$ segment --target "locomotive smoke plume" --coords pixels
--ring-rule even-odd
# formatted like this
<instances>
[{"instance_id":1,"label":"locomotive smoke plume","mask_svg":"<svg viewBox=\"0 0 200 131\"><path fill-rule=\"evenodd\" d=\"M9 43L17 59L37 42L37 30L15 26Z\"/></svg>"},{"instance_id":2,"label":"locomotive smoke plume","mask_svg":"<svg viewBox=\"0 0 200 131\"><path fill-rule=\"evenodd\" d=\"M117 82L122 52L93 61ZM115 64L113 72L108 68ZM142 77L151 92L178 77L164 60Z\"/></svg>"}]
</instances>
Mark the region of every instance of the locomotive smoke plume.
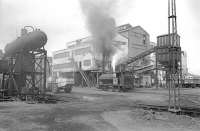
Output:
<instances>
[{"instance_id":1,"label":"locomotive smoke plume","mask_svg":"<svg viewBox=\"0 0 200 131\"><path fill-rule=\"evenodd\" d=\"M116 25L115 20L112 15L113 14L113 10L115 6L115 4L117 0L79 0L82 10L83 13L86 17L87 27L91 34L93 38L93 42L94 46L96 52L101 54L103 59L103 66L104 66L106 61L111 60L111 56L114 54L115 50L112 45L112 41L116 35Z\"/></svg>"},{"instance_id":2,"label":"locomotive smoke plume","mask_svg":"<svg viewBox=\"0 0 200 131\"><path fill-rule=\"evenodd\" d=\"M111 63L113 70L113 72L117 71L115 70L116 66L117 65L122 63L127 60L128 50L128 48L121 46L120 48L116 49L115 53L112 57L112 63Z\"/></svg>"}]
</instances>

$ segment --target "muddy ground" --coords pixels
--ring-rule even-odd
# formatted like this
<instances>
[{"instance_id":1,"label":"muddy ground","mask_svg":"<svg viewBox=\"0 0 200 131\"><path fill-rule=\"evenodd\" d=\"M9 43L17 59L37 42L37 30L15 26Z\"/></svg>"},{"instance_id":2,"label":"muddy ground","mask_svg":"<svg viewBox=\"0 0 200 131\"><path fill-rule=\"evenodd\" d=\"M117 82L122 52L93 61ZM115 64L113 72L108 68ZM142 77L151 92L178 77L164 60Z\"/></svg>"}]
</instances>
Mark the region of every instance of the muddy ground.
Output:
<instances>
[{"instance_id":1,"label":"muddy ground","mask_svg":"<svg viewBox=\"0 0 200 131\"><path fill-rule=\"evenodd\" d=\"M156 112L149 110L145 110L140 108L136 108L135 105L139 103L148 104L163 105L167 105L168 101L168 91L164 89L137 89L131 92L126 93L114 92L109 92L103 91L93 88L73 88L72 93L68 94L62 93L56 95L61 101L56 104L28 104L24 102L0 102L0 131L162 131L200 131L200 117L193 118L189 116L183 115L176 115L171 113L165 112ZM200 109L200 89L192 89L190 90L186 89L182 90L181 103L183 105L190 106L194 106Z\"/></svg>"}]
</instances>

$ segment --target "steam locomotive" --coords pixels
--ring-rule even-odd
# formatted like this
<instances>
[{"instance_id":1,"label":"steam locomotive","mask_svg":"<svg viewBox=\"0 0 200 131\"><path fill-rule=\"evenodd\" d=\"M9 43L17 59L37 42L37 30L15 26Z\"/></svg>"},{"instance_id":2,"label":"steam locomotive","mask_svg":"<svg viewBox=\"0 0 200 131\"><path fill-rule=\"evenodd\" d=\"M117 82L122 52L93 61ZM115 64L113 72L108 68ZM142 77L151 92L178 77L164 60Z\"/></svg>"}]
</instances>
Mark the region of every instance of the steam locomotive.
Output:
<instances>
[{"instance_id":1,"label":"steam locomotive","mask_svg":"<svg viewBox=\"0 0 200 131\"><path fill-rule=\"evenodd\" d=\"M124 65L120 65L118 66L117 66L116 70L118 71L114 72L111 72L113 71L103 73L100 75L98 84L98 88L104 90L110 90L114 91L125 92L130 90L133 89L134 85L134 78L133 74L129 71L125 71L125 69Z\"/></svg>"}]
</instances>

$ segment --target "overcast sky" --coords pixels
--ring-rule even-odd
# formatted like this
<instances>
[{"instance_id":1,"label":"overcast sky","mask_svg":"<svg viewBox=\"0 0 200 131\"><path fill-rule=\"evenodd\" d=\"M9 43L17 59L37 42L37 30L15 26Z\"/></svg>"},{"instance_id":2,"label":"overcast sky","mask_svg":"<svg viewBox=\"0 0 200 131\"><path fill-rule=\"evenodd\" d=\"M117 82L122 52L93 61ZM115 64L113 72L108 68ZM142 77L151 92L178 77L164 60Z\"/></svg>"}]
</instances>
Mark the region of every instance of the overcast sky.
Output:
<instances>
[{"instance_id":1,"label":"overcast sky","mask_svg":"<svg viewBox=\"0 0 200 131\"><path fill-rule=\"evenodd\" d=\"M5 45L15 39L20 33L20 29L26 25L30 25L39 28L44 31L45 31L48 37L48 42L45 48L49 51L48 54L51 55L53 51L65 48L66 42L72 41L89 35L85 23L85 18L82 13L80 7L78 0L0 0L0 49L3 49ZM118 0L113 16L115 17L117 25L129 23L134 26L139 25L143 27L150 35L152 41L156 42L156 36L167 33L167 25L168 23L167 18L168 0ZM181 37L181 43L182 49L186 51L188 56L188 63L189 71L196 74L200 74L200 58L199 60L200 53L199 48L200 50L200 0L177 0L178 31Z\"/></svg>"}]
</instances>

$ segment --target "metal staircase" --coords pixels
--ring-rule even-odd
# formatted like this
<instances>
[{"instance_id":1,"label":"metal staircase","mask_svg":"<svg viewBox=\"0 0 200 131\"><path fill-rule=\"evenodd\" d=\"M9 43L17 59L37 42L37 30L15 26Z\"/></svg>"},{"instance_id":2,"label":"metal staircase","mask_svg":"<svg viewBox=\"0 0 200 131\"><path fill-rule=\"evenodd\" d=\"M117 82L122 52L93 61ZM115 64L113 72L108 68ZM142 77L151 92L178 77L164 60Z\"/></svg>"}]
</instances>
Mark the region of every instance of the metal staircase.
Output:
<instances>
[{"instance_id":1,"label":"metal staircase","mask_svg":"<svg viewBox=\"0 0 200 131\"><path fill-rule=\"evenodd\" d=\"M78 71L79 71L87 86L91 88L92 87L92 83L89 79L87 75L84 71L79 68L78 67Z\"/></svg>"},{"instance_id":2,"label":"metal staircase","mask_svg":"<svg viewBox=\"0 0 200 131\"><path fill-rule=\"evenodd\" d=\"M92 81L90 81L89 77L87 75L78 65L74 60L72 57L72 61L76 70L80 73L85 82L87 86L91 88L92 87L95 85Z\"/></svg>"}]
</instances>

